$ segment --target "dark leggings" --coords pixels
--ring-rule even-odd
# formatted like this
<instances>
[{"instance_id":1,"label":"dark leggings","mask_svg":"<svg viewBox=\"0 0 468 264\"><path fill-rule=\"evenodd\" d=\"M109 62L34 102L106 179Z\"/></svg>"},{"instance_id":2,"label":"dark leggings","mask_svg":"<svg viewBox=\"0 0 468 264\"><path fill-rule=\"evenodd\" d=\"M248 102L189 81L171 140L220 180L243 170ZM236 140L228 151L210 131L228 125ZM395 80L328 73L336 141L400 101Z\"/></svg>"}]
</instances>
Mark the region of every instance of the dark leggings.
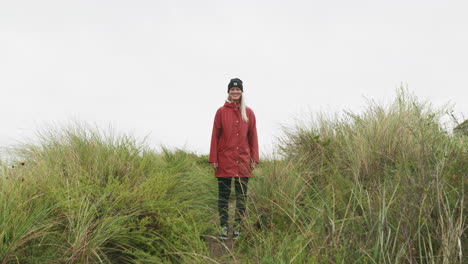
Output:
<instances>
[{"instance_id":1,"label":"dark leggings","mask_svg":"<svg viewBox=\"0 0 468 264\"><path fill-rule=\"evenodd\" d=\"M218 209L220 218L220 222L221 226L228 226L228 203L230 195L231 189L231 182L233 178L235 182L236 202L236 207L235 220L237 224L240 224L245 214L246 207L247 185L249 178L245 177L218 177L218 188L219 192L218 201Z\"/></svg>"}]
</instances>

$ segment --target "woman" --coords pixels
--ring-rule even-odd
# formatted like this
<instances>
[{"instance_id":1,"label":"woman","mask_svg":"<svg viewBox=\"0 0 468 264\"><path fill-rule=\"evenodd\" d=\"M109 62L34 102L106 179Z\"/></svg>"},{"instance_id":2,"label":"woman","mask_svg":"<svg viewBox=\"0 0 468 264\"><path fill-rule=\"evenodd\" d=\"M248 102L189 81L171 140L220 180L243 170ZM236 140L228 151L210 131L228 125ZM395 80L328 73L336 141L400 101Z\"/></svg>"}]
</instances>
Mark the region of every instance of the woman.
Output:
<instances>
[{"instance_id":1,"label":"woman","mask_svg":"<svg viewBox=\"0 0 468 264\"><path fill-rule=\"evenodd\" d=\"M245 212L245 204L247 193L247 187L248 179L253 176L252 172L259 162L259 155L255 116L253 111L245 105L243 94L243 84L240 79L236 78L229 81L228 88L228 98L224 105L218 109L215 116L212 134L209 161L215 171L215 176L218 182L218 207L222 232L220 236L221 239L227 239L229 234L228 219L228 202L231 190L231 182L234 178L236 197L236 206L235 225L233 233L234 238L238 237L240 233L240 225Z\"/></svg>"}]
</instances>

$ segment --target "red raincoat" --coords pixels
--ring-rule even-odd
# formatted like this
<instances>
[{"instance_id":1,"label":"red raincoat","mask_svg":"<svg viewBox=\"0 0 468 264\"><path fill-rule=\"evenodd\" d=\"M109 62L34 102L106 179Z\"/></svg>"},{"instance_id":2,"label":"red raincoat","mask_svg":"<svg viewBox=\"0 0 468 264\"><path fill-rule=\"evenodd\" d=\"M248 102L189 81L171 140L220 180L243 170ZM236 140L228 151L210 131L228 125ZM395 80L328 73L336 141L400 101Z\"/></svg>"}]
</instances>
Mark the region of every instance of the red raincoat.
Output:
<instances>
[{"instance_id":1,"label":"red raincoat","mask_svg":"<svg viewBox=\"0 0 468 264\"><path fill-rule=\"evenodd\" d=\"M215 173L215 177L253 177L250 162L259 162L259 155L255 116L253 111L247 107L247 116L250 121L247 122L242 119L239 104L235 103L226 102L223 107L219 108L215 116L212 134L209 161L211 163L218 163L218 168Z\"/></svg>"}]
</instances>

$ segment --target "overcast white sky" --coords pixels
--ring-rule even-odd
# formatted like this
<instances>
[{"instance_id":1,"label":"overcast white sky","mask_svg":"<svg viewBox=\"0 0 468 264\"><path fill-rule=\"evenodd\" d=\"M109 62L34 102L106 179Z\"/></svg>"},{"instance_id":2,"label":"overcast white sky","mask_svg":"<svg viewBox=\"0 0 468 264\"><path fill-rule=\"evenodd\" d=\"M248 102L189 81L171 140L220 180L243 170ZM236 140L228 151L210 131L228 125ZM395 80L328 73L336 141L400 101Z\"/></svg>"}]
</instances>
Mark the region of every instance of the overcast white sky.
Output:
<instances>
[{"instance_id":1,"label":"overcast white sky","mask_svg":"<svg viewBox=\"0 0 468 264\"><path fill-rule=\"evenodd\" d=\"M0 111L2 119L0 127L0 146L6 146L17 140L23 140L48 123L63 124L73 119L105 127L111 124L117 132L132 133L138 138L148 137L148 142L155 148L162 144L172 148L182 147L200 154L208 154L214 112L225 102L228 80L237 76L244 81L244 90L247 101L256 114L260 145L263 153L269 153L282 125L292 123L294 118L310 112L340 112L344 110L361 111L366 104L366 98L388 103L394 96L396 87L403 83L421 99L427 99L437 106L451 101L458 116L468 115L468 1L399 0L387 1L336 0L326 1L259 1L183 0L150 1L82 0L78 1L50 0L9 1L0 0Z\"/></svg>"}]
</instances>

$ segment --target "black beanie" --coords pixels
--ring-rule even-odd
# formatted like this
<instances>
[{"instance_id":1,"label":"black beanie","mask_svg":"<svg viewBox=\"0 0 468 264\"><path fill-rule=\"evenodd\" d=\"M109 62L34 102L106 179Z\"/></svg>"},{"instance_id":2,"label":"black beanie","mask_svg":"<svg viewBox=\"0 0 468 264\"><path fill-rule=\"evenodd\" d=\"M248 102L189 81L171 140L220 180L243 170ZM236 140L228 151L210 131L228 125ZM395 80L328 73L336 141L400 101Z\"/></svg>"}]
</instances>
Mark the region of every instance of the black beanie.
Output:
<instances>
[{"instance_id":1,"label":"black beanie","mask_svg":"<svg viewBox=\"0 0 468 264\"><path fill-rule=\"evenodd\" d=\"M228 85L228 92L229 94L229 90L233 87L237 87L240 88L243 93L243 85L241 80L237 78L232 78L234 79L231 79Z\"/></svg>"}]
</instances>

